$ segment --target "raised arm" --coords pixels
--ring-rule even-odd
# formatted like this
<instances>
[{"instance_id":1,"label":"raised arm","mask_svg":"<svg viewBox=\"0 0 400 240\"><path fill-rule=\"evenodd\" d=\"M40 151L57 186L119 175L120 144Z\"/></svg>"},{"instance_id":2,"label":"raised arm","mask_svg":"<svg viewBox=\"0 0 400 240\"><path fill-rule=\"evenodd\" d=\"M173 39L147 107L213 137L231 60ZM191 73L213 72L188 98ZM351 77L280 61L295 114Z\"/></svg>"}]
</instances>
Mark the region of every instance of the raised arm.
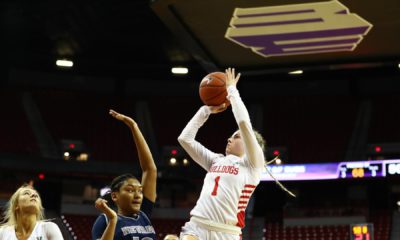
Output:
<instances>
[{"instance_id":1,"label":"raised arm","mask_svg":"<svg viewBox=\"0 0 400 240\"><path fill-rule=\"evenodd\" d=\"M236 121L239 127L241 134L245 147L245 152L251 166L255 168L260 168L264 166L264 156L263 151L261 147L258 143L252 127L248 111L242 100L236 87L238 81L240 77L240 73L235 77L235 69L228 68L226 71L227 79L227 84L228 98L230 101L232 106L232 110Z\"/></svg>"},{"instance_id":2,"label":"raised arm","mask_svg":"<svg viewBox=\"0 0 400 240\"><path fill-rule=\"evenodd\" d=\"M140 164L142 171L142 178L143 194L149 201L155 202L156 198L156 191L157 169L155 163L149 148L136 122L131 118L117 112L113 110L110 110L109 114L118 120L123 122L130 128L136 147L138 154Z\"/></svg>"},{"instance_id":3,"label":"raised arm","mask_svg":"<svg viewBox=\"0 0 400 240\"><path fill-rule=\"evenodd\" d=\"M104 213L104 215L100 215L97 219L93 226L92 233L92 239L95 240L113 240L114 238L117 221L117 215L115 211L110 208L107 204L107 200L100 198L98 198L95 203L95 207L99 210Z\"/></svg>"},{"instance_id":4,"label":"raised arm","mask_svg":"<svg viewBox=\"0 0 400 240\"><path fill-rule=\"evenodd\" d=\"M215 153L211 151L194 139L199 129L205 122L208 118L211 113L215 113L223 111L226 109L225 105L220 105L222 106L214 107L202 106L193 117L186 126L178 138L180 144L195 162L196 162L207 171L208 171L211 166L212 162L215 158L219 157L220 155Z\"/></svg>"}]
</instances>

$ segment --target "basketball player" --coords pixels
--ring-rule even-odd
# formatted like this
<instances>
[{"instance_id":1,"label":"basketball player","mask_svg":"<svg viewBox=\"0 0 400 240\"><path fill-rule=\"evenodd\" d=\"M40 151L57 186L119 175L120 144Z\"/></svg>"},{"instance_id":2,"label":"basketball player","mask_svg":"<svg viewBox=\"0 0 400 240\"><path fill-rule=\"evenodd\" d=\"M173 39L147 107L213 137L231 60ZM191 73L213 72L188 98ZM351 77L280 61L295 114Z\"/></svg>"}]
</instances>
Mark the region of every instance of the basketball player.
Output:
<instances>
[{"instance_id":1,"label":"basketball player","mask_svg":"<svg viewBox=\"0 0 400 240\"><path fill-rule=\"evenodd\" d=\"M93 226L92 233L92 239L96 240L100 239L105 240L156 240L156 235L154 229L149 219L156 199L156 186L157 170L149 148L144 138L135 121L129 117L125 116L110 109L110 115L126 124L131 130L136 146L138 153L140 165L143 172L141 182L132 175L126 174L116 177L111 184L111 201L116 204L117 212L107 205L112 203L100 198L96 200L95 207L104 213L98 217Z\"/></svg>"},{"instance_id":2,"label":"basketball player","mask_svg":"<svg viewBox=\"0 0 400 240\"><path fill-rule=\"evenodd\" d=\"M241 239L241 230L244 226L245 210L251 195L260 181L261 173L264 167L264 158L263 149L265 141L259 134L253 131L248 112L242 101L236 86L241 74L235 75L235 69L228 68L226 71L227 80L226 85L228 93L228 98L232 106L233 113L239 128L229 139L225 151L226 155L214 153L206 148L195 140L196 133L208 118L210 114L222 112L226 109L225 104L216 107L202 106L186 126L178 138L178 141L191 157L195 161L207 171L202 190L196 205L191 212L191 219L182 228L180 239L187 240L215 240L219 239L224 240L231 239L236 240Z\"/></svg>"},{"instance_id":3,"label":"basketball player","mask_svg":"<svg viewBox=\"0 0 400 240\"><path fill-rule=\"evenodd\" d=\"M44 220L44 208L43 210L41 199L37 191L31 186L26 184L20 187L11 197L7 204L4 215L4 222L0 228L0 240L55 240L64 239L59 228L55 223Z\"/></svg>"}]
</instances>

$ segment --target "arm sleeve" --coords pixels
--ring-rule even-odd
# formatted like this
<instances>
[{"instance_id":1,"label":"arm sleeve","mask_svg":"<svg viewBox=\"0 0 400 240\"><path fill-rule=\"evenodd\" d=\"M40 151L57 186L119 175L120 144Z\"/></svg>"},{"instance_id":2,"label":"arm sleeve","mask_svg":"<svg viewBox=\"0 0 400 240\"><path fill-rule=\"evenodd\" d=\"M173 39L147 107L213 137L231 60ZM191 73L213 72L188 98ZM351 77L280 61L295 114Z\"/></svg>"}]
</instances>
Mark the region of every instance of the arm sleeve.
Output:
<instances>
[{"instance_id":1,"label":"arm sleeve","mask_svg":"<svg viewBox=\"0 0 400 240\"><path fill-rule=\"evenodd\" d=\"M101 239L102 236L107 226L107 222L106 218L104 214L101 214L96 220L92 228L92 240L96 240Z\"/></svg>"},{"instance_id":2,"label":"arm sleeve","mask_svg":"<svg viewBox=\"0 0 400 240\"><path fill-rule=\"evenodd\" d=\"M149 218L151 218L152 211L154 207L154 203L150 201L150 200L145 197L143 197L142 205L141 207L141 211L145 213L148 217Z\"/></svg>"},{"instance_id":3,"label":"arm sleeve","mask_svg":"<svg viewBox=\"0 0 400 240\"><path fill-rule=\"evenodd\" d=\"M59 228L56 223L50 222L46 222L45 229L47 238L50 240L60 240L64 239L61 232Z\"/></svg>"},{"instance_id":4,"label":"arm sleeve","mask_svg":"<svg viewBox=\"0 0 400 240\"><path fill-rule=\"evenodd\" d=\"M215 159L221 155L217 154L209 150L201 144L194 139L199 129L205 122L208 118L211 112L207 106L202 106L186 126L178 138L180 144L186 151L195 162L196 162L207 171L208 171L212 164L214 159Z\"/></svg>"},{"instance_id":5,"label":"arm sleeve","mask_svg":"<svg viewBox=\"0 0 400 240\"><path fill-rule=\"evenodd\" d=\"M229 86L227 90L228 92L228 98L230 101L232 106L232 110L236 121L239 127L240 132L245 146L245 153L247 157L249 166L256 168L262 168L264 165L264 154L259 144L258 143L251 124L249 114L242 100L236 87L234 86Z\"/></svg>"}]
</instances>

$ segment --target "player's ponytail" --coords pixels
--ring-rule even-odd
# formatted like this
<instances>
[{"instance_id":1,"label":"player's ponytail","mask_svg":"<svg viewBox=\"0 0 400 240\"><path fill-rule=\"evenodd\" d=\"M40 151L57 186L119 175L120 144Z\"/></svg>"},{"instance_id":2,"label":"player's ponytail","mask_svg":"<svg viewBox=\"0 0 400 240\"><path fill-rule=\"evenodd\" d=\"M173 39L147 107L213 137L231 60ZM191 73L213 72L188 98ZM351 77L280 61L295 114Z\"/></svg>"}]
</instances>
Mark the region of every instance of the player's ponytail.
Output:
<instances>
[{"instance_id":1,"label":"player's ponytail","mask_svg":"<svg viewBox=\"0 0 400 240\"><path fill-rule=\"evenodd\" d=\"M275 158L265 163L265 168L268 173L272 179L274 179L276 183L279 187L290 195L294 197L296 197L297 196L290 191L277 180L269 170L266 166L274 162L278 159L279 156L276 156ZM253 131L256 137L256 139L260 146L263 151L265 151L266 146L266 142L262 135L257 131L253 129Z\"/></svg>"},{"instance_id":2,"label":"player's ponytail","mask_svg":"<svg viewBox=\"0 0 400 240\"><path fill-rule=\"evenodd\" d=\"M112 199L112 195L111 191L108 191L108 192L101 196L101 198L107 201L107 204L110 208L115 209L117 207L115 203Z\"/></svg>"},{"instance_id":3,"label":"player's ponytail","mask_svg":"<svg viewBox=\"0 0 400 240\"><path fill-rule=\"evenodd\" d=\"M267 165L268 165L276 161L279 157L279 155L277 156L273 159L265 163L265 168L267 172L270 176L276 183L279 187L293 197L296 197L296 195L289 190L275 178L268 168Z\"/></svg>"}]
</instances>

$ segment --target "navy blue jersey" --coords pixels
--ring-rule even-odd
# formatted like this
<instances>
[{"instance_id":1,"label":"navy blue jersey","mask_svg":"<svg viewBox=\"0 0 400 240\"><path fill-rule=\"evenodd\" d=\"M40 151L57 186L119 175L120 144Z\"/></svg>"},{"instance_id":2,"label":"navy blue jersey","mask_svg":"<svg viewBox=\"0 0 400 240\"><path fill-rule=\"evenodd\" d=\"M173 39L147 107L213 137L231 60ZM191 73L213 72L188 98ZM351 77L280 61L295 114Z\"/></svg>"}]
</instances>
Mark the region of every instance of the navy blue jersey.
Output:
<instances>
[{"instance_id":1,"label":"navy blue jersey","mask_svg":"<svg viewBox=\"0 0 400 240\"><path fill-rule=\"evenodd\" d=\"M135 217L130 217L119 215L118 214L118 218L114 238L114 240L156 240L156 236L155 231L149 219L154 205L155 204L144 197L143 200L140 213ZM92 240L102 239L101 238L107 226L108 221L105 214L101 214L96 220L93 226L92 231Z\"/></svg>"}]
</instances>

